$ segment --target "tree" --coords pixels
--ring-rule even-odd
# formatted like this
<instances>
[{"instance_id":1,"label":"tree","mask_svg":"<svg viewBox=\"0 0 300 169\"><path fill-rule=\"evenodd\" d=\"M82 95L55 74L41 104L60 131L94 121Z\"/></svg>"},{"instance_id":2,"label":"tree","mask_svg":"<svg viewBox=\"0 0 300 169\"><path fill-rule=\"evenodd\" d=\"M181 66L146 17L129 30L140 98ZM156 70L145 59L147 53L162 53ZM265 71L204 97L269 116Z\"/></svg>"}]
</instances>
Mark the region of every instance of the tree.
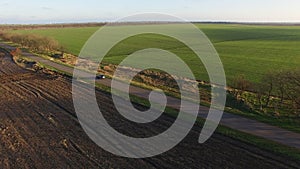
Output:
<instances>
[{"instance_id":1,"label":"tree","mask_svg":"<svg viewBox=\"0 0 300 169\"><path fill-rule=\"evenodd\" d=\"M232 85L234 89L233 88L234 95L238 101L239 99L239 98L245 91L250 90L252 86L251 82L246 79L244 75L240 75L236 76L233 80L233 81Z\"/></svg>"},{"instance_id":2,"label":"tree","mask_svg":"<svg viewBox=\"0 0 300 169\"><path fill-rule=\"evenodd\" d=\"M276 72L268 72L262 79L262 83L263 83L265 88L267 97L266 100L265 107L269 107L269 105L271 98L275 83Z\"/></svg>"},{"instance_id":3,"label":"tree","mask_svg":"<svg viewBox=\"0 0 300 169\"><path fill-rule=\"evenodd\" d=\"M259 83L254 85L254 90L256 94L256 97L258 101L261 112L263 109L263 99L266 93L265 90L266 92L266 85L263 83Z\"/></svg>"},{"instance_id":4,"label":"tree","mask_svg":"<svg viewBox=\"0 0 300 169\"><path fill-rule=\"evenodd\" d=\"M275 95L274 96L279 98L280 100L280 107L283 107L284 100L287 100L287 103L291 102L288 104L284 105L287 106L296 113L299 112L300 104L300 69L295 69L297 70L287 70L275 71L267 73L262 79L261 85L262 84L267 87L265 89L267 98L265 106L268 107L270 101L271 95Z\"/></svg>"},{"instance_id":5,"label":"tree","mask_svg":"<svg viewBox=\"0 0 300 169\"><path fill-rule=\"evenodd\" d=\"M284 73L284 77L286 82L285 93L287 96L292 102L291 108L293 109L295 113L299 113L300 105L300 69L296 69L298 70L288 71Z\"/></svg>"}]
</instances>

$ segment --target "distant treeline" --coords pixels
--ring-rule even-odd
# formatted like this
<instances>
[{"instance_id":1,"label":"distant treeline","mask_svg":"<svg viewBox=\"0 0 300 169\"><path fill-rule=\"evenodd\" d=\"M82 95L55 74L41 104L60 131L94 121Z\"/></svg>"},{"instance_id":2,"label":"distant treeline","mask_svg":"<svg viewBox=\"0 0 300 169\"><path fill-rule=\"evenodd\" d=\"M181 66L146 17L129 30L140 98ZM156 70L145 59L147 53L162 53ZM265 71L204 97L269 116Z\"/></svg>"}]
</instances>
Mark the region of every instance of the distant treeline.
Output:
<instances>
[{"instance_id":1,"label":"distant treeline","mask_svg":"<svg viewBox=\"0 0 300 169\"><path fill-rule=\"evenodd\" d=\"M8 41L22 45L22 47L26 47L34 51L63 51L63 47L54 39L50 37L40 36L42 35L30 34L22 34L6 32L0 32L0 38L4 40L4 41Z\"/></svg>"},{"instance_id":2,"label":"distant treeline","mask_svg":"<svg viewBox=\"0 0 300 169\"><path fill-rule=\"evenodd\" d=\"M53 28L58 28L77 27L95 27L107 25L130 25L149 24L165 24L180 23L180 22L154 21L146 21L144 22L118 22L106 23L104 22L100 23L94 22L96 23L65 23L57 24L59 23L53 24L31 24L27 25L19 24L6 24L0 25L0 30L10 30L29 29L34 29ZM193 22L191 23L198 24L231 24L250 25L268 25L273 26L271 25L278 26L300 26L300 23L283 23L285 22L280 23L276 23L266 22L267 23L261 22L221 22L215 21L217 22Z\"/></svg>"},{"instance_id":3,"label":"distant treeline","mask_svg":"<svg viewBox=\"0 0 300 169\"><path fill-rule=\"evenodd\" d=\"M300 26L300 21L299 23L293 22L229 22L215 21L199 22L194 22L194 21L191 23L198 24L226 24L231 25L229 24L238 25L258 25L265 26L263 25L270 26Z\"/></svg>"},{"instance_id":4,"label":"distant treeline","mask_svg":"<svg viewBox=\"0 0 300 169\"><path fill-rule=\"evenodd\" d=\"M157 21L147 21L143 22L118 22L104 23L106 22L100 23L71 23L53 24L38 24L26 25L18 24L4 25L0 25L0 30L4 31L5 30L15 30L34 29L40 29L55 28L59 28L78 27L98 27L106 25L114 26L115 25L143 25L148 24L146 25L153 24L164 24L181 23L179 22L171 22L161 21L163 22Z\"/></svg>"},{"instance_id":5,"label":"distant treeline","mask_svg":"<svg viewBox=\"0 0 300 169\"><path fill-rule=\"evenodd\" d=\"M0 30L11 30L28 29L35 29L52 28L59 28L76 27L93 27L102 26L106 24L107 23L66 23L64 24L40 24L24 25L18 24L4 25L0 25Z\"/></svg>"}]
</instances>

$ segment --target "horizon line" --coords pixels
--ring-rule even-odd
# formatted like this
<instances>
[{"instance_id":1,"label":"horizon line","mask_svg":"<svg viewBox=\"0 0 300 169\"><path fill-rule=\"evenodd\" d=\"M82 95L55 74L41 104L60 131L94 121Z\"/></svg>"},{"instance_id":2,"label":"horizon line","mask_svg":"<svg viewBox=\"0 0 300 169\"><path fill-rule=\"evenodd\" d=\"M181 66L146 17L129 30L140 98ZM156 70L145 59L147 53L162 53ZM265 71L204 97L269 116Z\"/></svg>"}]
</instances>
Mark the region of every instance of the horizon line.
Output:
<instances>
[{"instance_id":1,"label":"horizon line","mask_svg":"<svg viewBox=\"0 0 300 169\"><path fill-rule=\"evenodd\" d=\"M116 22L110 21L100 22L102 21L96 22L82 21L78 21L76 22L61 22L41 23L1 23L0 26L12 26L25 25L29 26L32 25L32 26L39 25L70 25L75 24L73 25L88 24L113 24L132 23L186 23L191 22L189 23L210 24L241 24L260 25L300 25L300 21L188 21L184 22L164 21L126 21Z\"/></svg>"}]
</instances>

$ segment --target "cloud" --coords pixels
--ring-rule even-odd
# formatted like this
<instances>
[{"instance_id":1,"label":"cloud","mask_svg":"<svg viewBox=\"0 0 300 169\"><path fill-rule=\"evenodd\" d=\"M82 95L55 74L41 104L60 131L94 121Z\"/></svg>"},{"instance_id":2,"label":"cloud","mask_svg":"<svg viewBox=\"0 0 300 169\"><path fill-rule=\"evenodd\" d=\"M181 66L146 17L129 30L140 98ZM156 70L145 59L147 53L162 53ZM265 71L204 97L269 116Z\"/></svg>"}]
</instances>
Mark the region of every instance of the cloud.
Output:
<instances>
[{"instance_id":1,"label":"cloud","mask_svg":"<svg viewBox=\"0 0 300 169\"><path fill-rule=\"evenodd\" d=\"M8 6L10 4L7 2L5 2L0 5L2 6Z\"/></svg>"},{"instance_id":2,"label":"cloud","mask_svg":"<svg viewBox=\"0 0 300 169\"><path fill-rule=\"evenodd\" d=\"M55 9L48 7L40 7L44 10L51 10L51 11Z\"/></svg>"}]
</instances>

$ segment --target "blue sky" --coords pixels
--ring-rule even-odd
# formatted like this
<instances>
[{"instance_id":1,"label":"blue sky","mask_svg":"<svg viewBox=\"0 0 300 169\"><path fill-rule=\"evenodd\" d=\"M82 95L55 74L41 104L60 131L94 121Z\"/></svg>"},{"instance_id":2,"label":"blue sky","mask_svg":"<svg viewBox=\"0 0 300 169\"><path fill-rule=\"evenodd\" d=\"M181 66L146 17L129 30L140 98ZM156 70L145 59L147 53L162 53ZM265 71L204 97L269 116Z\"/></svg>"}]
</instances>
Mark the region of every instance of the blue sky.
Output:
<instances>
[{"instance_id":1,"label":"blue sky","mask_svg":"<svg viewBox=\"0 0 300 169\"><path fill-rule=\"evenodd\" d=\"M150 0L66 0L0 0L0 24L23 23L48 23L71 22L75 22L112 21L119 18L137 13L150 12L156 12L174 15L187 20L196 21L236 21L251 22L255 21L268 22L300 22L300 0Z\"/></svg>"}]
</instances>

